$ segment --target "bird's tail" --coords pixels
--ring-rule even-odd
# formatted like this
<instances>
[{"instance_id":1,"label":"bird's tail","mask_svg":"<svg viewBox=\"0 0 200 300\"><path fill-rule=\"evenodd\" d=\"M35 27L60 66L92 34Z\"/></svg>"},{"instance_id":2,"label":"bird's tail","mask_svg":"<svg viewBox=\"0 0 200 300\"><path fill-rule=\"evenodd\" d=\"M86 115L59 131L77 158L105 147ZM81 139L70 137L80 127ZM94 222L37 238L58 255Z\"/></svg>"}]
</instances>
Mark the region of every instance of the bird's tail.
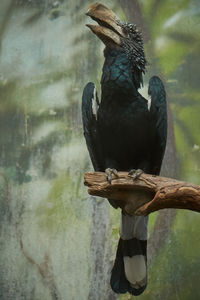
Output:
<instances>
[{"instance_id":1,"label":"bird's tail","mask_svg":"<svg viewBox=\"0 0 200 300\"><path fill-rule=\"evenodd\" d=\"M112 270L110 283L112 288L114 292L119 293L124 293L128 292L134 295L139 295L145 290L147 283L147 243L148 217L140 216L132 216L126 215L122 212L122 216L120 232L120 237L117 250L115 262Z\"/></svg>"}]
</instances>

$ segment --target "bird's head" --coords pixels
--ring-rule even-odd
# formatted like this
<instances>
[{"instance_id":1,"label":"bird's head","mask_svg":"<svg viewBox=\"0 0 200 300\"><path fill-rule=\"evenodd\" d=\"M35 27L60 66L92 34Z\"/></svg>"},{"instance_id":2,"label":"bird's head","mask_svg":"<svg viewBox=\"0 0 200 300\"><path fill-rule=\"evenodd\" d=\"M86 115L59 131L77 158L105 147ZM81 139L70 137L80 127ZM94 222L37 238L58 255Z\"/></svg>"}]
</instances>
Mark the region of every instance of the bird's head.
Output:
<instances>
[{"instance_id":1,"label":"bird's head","mask_svg":"<svg viewBox=\"0 0 200 300\"><path fill-rule=\"evenodd\" d=\"M100 3L93 3L89 8L86 15L89 16L98 23L98 25L86 24L99 39L103 42L108 50L113 48L118 49L126 53L133 67L137 67L138 70L144 73L147 62L145 58L142 36L135 24L120 21L112 10Z\"/></svg>"}]
</instances>

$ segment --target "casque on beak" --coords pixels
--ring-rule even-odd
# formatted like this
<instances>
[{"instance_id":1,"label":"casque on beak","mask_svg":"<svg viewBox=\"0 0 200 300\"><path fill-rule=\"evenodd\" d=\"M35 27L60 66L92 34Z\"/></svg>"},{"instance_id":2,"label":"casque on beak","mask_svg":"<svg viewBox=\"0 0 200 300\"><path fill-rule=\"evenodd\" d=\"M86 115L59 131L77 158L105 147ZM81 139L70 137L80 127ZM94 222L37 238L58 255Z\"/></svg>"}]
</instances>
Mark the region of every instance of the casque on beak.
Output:
<instances>
[{"instance_id":1,"label":"casque on beak","mask_svg":"<svg viewBox=\"0 0 200 300\"><path fill-rule=\"evenodd\" d=\"M92 31L95 34L101 39L103 43L107 46L114 43L116 45L120 46L121 44L121 37L126 37L125 33L124 33L122 28L119 24L119 20L113 11L102 4L100 3L93 3L89 8L86 14L88 16L89 16L99 24L99 25L86 24Z\"/></svg>"}]
</instances>

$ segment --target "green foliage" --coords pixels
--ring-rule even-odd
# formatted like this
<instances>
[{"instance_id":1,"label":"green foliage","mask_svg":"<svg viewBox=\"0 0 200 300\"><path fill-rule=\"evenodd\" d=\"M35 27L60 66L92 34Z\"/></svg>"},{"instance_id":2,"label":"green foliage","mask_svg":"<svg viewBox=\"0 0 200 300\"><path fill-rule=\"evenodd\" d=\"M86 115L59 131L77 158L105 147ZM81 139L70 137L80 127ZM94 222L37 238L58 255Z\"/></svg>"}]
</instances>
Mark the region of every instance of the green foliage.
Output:
<instances>
[{"instance_id":1,"label":"green foliage","mask_svg":"<svg viewBox=\"0 0 200 300\"><path fill-rule=\"evenodd\" d=\"M51 182L51 187L47 195L45 200L39 205L36 211L36 217L38 221L39 226L42 230L46 230L52 233L53 232L65 231L72 224L77 223L84 224L86 211L85 209L79 210L80 205L84 208L84 202L86 195L83 195L86 193L82 185L82 173L78 173L75 181L68 171L67 173L61 175Z\"/></svg>"},{"instance_id":2,"label":"green foliage","mask_svg":"<svg viewBox=\"0 0 200 300\"><path fill-rule=\"evenodd\" d=\"M190 48L189 45L184 45L183 43L173 42L168 41L168 45L164 48L160 50L160 52L158 56L160 59L161 64L163 68L165 71L166 75L173 73L176 68L180 66L184 61L186 53L187 55Z\"/></svg>"},{"instance_id":3,"label":"green foliage","mask_svg":"<svg viewBox=\"0 0 200 300\"><path fill-rule=\"evenodd\" d=\"M181 177L187 180L199 182L199 170L198 146L200 142L199 137L199 120L198 113L200 108L199 103L200 92L198 80L199 69L198 65L200 44L199 33L199 10L197 9L195 1L189 0L185 1L181 0L176 2L170 1L143 1L143 12L149 26L148 28L151 38L150 46L153 51L146 50L154 58L151 67L163 74L165 78L167 85L168 102L170 103L175 122L176 143L181 164Z\"/></svg>"}]
</instances>

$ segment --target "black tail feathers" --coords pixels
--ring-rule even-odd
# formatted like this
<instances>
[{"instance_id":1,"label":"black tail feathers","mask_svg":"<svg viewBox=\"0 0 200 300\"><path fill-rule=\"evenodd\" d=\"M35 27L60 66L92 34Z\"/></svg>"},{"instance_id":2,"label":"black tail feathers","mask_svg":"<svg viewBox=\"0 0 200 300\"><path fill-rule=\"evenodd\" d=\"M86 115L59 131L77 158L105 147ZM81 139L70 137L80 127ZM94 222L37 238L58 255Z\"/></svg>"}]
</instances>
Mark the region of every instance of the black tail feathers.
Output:
<instances>
[{"instance_id":1,"label":"black tail feathers","mask_svg":"<svg viewBox=\"0 0 200 300\"><path fill-rule=\"evenodd\" d=\"M145 289L147 285L147 279L145 279L145 281L144 285L139 286L139 284L136 289L127 279L125 270L125 266L124 257L131 257L140 255L144 256L145 261L145 265L147 262L146 253L147 245L147 241L145 241L139 240L135 238L128 240L124 240L120 237L117 250L116 257L113 268L111 274L111 278L110 282L112 290L116 293L120 293L122 294L128 292L131 294L136 296L141 294ZM136 265L134 270L134 267L132 271L133 272L137 273L138 272L137 267Z\"/></svg>"}]
</instances>

